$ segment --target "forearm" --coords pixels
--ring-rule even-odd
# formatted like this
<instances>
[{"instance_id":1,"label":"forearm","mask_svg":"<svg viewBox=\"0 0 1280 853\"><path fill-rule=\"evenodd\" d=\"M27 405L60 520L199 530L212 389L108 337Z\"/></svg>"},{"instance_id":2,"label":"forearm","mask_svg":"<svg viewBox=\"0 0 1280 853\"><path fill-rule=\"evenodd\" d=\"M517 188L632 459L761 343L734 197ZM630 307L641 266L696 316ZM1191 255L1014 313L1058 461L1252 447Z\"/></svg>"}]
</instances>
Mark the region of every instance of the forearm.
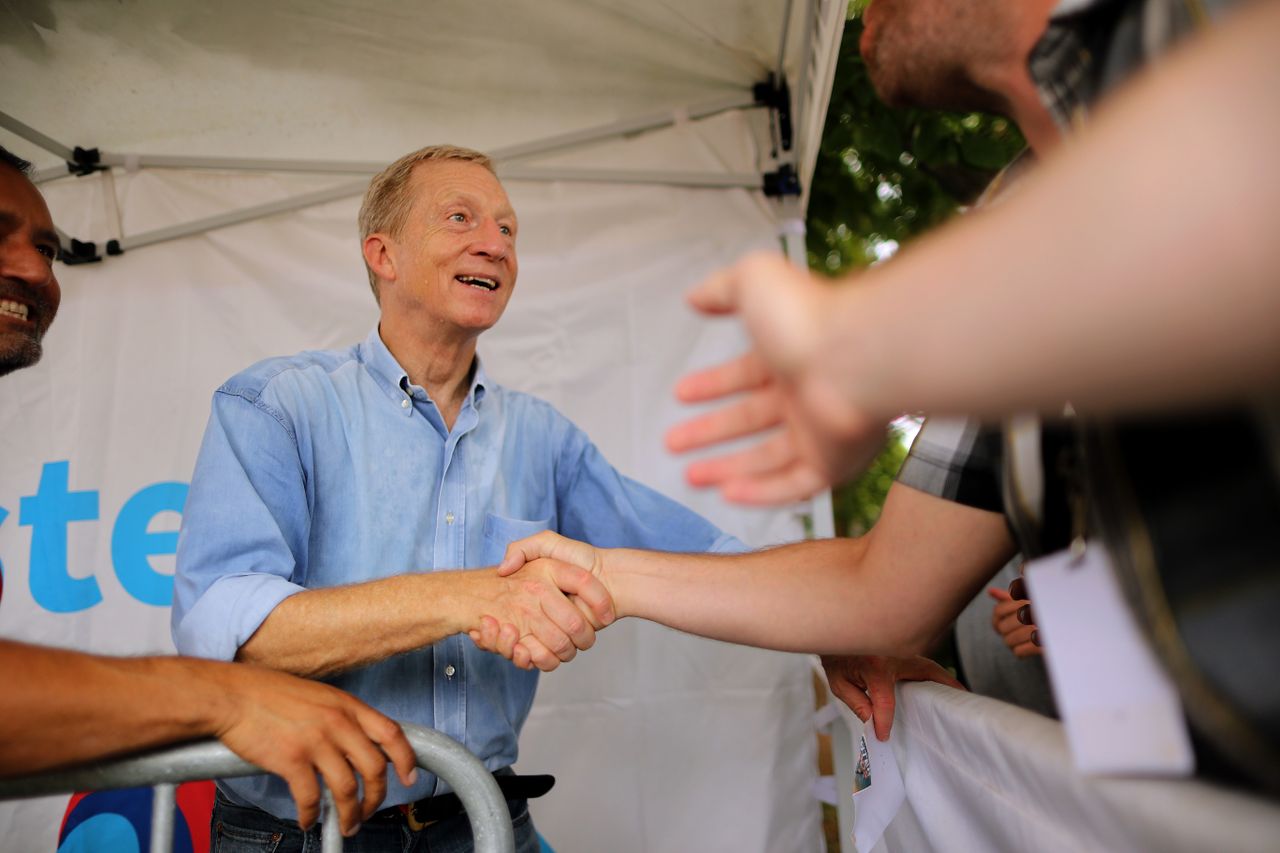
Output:
<instances>
[{"instance_id":1,"label":"forearm","mask_svg":"<svg viewBox=\"0 0 1280 853\"><path fill-rule=\"evenodd\" d=\"M865 277L866 286L846 288L815 363L866 411L890 414L908 409L999 416L1020 410L1058 411L1067 399L1078 409L1106 413L1241 398L1280 386L1280 291L1273 271L1280 267L1280 245L1269 232L1280 205L1280 174L1273 167L1275 138L1280 138L1280 111L1269 106L1280 83L1280 64L1273 61L1280 7L1260 2L1116 98L1089 129L1051 158L1001 203L948 227ZM910 346L902 346L903 321L908 317Z\"/></svg>"},{"instance_id":2,"label":"forearm","mask_svg":"<svg viewBox=\"0 0 1280 853\"><path fill-rule=\"evenodd\" d=\"M307 677L319 677L358 667L425 646L477 625L481 614L496 612L503 587L512 581L497 578L493 569L403 575L349 586L308 590L287 598L273 610L235 656L237 661L249 662Z\"/></svg>"},{"instance_id":3,"label":"forearm","mask_svg":"<svg viewBox=\"0 0 1280 853\"><path fill-rule=\"evenodd\" d=\"M826 653L906 653L923 643L896 585L874 582L874 569L865 562L866 543L857 539L835 539L806 542L742 555L676 554L625 549L602 551L605 576L620 616L637 616L683 631L724 641L787 651Z\"/></svg>"},{"instance_id":4,"label":"forearm","mask_svg":"<svg viewBox=\"0 0 1280 853\"><path fill-rule=\"evenodd\" d=\"M0 641L0 725L0 774L33 772L76 762L92 760L172 742L215 735L227 701L218 684L229 665L174 657L114 658Z\"/></svg>"},{"instance_id":5,"label":"forearm","mask_svg":"<svg viewBox=\"0 0 1280 853\"><path fill-rule=\"evenodd\" d=\"M637 616L707 637L779 650L839 654L882 654L905 656L923 653L983 584L1016 550L1002 516L896 484L891 487L878 523L863 538L810 541L742 555L691 555L627 550L601 551L599 572L613 596L618 614Z\"/></svg>"}]
</instances>

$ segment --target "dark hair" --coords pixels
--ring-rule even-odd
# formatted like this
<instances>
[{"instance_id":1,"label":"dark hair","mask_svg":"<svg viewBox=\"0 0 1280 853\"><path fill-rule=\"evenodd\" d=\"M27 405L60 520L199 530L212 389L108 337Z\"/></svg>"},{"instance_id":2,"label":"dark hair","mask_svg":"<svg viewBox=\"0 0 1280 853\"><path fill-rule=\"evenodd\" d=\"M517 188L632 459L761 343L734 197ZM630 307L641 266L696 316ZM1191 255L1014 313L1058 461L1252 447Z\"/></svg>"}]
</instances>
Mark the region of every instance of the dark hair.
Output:
<instances>
[{"instance_id":1,"label":"dark hair","mask_svg":"<svg viewBox=\"0 0 1280 853\"><path fill-rule=\"evenodd\" d=\"M32 165L31 162L17 156L2 146L0 146L0 161L16 170L21 174L29 177Z\"/></svg>"}]
</instances>

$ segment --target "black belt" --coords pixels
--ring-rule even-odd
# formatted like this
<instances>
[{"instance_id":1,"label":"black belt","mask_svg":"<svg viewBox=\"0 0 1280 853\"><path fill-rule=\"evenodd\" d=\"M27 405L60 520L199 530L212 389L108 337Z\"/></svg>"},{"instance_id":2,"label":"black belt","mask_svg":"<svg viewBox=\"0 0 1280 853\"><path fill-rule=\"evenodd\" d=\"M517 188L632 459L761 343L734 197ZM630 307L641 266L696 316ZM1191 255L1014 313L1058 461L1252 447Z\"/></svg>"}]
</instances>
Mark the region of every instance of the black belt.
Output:
<instances>
[{"instance_id":1,"label":"black belt","mask_svg":"<svg viewBox=\"0 0 1280 853\"><path fill-rule=\"evenodd\" d=\"M416 831L441 820L462 814L464 810L458 794L452 792L382 809L370 817L369 821L405 821L412 830ZM493 776L506 800L523 800L532 799L545 795L555 785L555 777L549 774L531 775L519 775L509 772L499 771Z\"/></svg>"}]
</instances>

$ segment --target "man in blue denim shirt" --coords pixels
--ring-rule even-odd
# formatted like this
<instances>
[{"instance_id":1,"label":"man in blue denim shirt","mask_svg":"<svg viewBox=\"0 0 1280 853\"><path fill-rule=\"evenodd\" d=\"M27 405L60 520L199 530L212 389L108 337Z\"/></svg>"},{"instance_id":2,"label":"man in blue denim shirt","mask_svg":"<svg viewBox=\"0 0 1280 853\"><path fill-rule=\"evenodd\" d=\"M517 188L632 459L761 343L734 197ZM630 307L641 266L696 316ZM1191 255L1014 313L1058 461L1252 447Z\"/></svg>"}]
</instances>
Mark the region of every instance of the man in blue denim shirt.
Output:
<instances>
[{"instance_id":1,"label":"man in blue denim shirt","mask_svg":"<svg viewBox=\"0 0 1280 853\"><path fill-rule=\"evenodd\" d=\"M547 562L532 582L499 577L491 570L512 540L549 528L605 547L628 546L685 551L739 550L741 545L689 510L615 471L581 431L545 402L491 383L475 355L477 337L501 318L516 280L516 217L487 157L464 149L436 146L406 156L374 178L359 215L365 258L381 321L363 342L343 351L304 353L257 363L218 388L186 505L178 550L172 626L175 644L182 653L252 662L328 681L364 699L393 718L428 725L458 740L497 772L516 761L518 734L533 700L538 675L476 648L464 633L498 610L542 641L549 654L534 663L548 670L592 643L595 629L611 621L611 604L598 581L580 570ZM295 847L304 842L287 789L277 777L223 780L214 816L215 850L246 849L278 834ZM386 804L347 849L470 849L469 827L461 814L418 829L417 811L395 807L448 792L442 780L426 773L410 788L389 777ZM523 801L511 802L519 849L538 849ZM578 593L579 601L567 599L557 585Z\"/></svg>"}]
</instances>

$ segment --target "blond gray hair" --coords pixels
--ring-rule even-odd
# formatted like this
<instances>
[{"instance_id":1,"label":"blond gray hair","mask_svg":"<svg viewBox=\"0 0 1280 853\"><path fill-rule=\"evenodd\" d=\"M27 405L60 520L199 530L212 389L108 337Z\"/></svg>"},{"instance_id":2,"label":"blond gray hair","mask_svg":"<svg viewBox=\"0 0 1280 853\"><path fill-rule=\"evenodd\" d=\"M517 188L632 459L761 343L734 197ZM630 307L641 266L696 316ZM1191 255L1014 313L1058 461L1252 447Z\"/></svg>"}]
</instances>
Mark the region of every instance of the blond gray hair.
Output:
<instances>
[{"instance_id":1,"label":"blond gray hair","mask_svg":"<svg viewBox=\"0 0 1280 853\"><path fill-rule=\"evenodd\" d=\"M358 216L361 244L372 234L380 232L398 238L406 223L413 201L410 185L414 168L423 162L442 161L455 161L475 163L496 174L493 162L487 155L471 149L450 145L435 145L422 148L398 159L373 178L363 200ZM376 300L380 300L377 276L366 262L370 285Z\"/></svg>"}]
</instances>

